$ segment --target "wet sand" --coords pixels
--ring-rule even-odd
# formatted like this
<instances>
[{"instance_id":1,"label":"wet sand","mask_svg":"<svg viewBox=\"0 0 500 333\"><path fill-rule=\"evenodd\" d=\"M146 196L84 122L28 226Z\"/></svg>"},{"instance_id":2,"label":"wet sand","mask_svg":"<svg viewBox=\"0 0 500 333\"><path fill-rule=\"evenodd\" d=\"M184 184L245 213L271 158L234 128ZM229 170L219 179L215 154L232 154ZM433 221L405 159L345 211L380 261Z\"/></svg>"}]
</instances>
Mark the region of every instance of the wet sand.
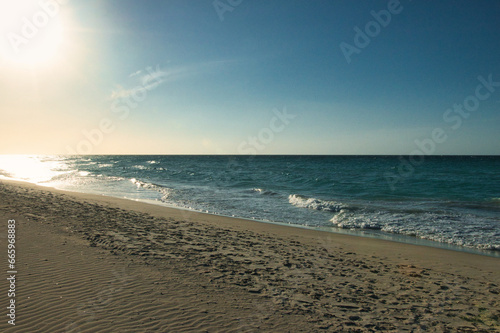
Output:
<instances>
[{"instance_id":1,"label":"wet sand","mask_svg":"<svg viewBox=\"0 0 500 333\"><path fill-rule=\"evenodd\" d=\"M0 292L4 311L0 325L1 332L373 332L377 331L408 332L429 331L500 332L500 259L462 252L296 228L198 213L110 197L68 192L17 182L0 180L0 249L3 254L4 274L7 278L7 220L16 219L16 326L7 324L8 282L3 282Z\"/></svg>"}]
</instances>

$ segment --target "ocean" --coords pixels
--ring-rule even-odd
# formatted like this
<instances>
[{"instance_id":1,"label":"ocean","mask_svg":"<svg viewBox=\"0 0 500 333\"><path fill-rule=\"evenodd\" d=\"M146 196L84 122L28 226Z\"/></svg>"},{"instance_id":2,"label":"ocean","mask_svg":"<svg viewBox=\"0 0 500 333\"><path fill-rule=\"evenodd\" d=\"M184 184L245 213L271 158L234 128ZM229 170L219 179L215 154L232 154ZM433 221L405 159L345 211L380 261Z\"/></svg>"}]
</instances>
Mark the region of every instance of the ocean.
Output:
<instances>
[{"instance_id":1,"label":"ocean","mask_svg":"<svg viewBox=\"0 0 500 333\"><path fill-rule=\"evenodd\" d=\"M500 156L420 156L420 160L413 156L234 156L212 155L202 156L172 155L148 156L144 155L46 156L0 155L0 177L22 180L46 186L73 191L102 194L195 211L333 232L337 232L447 248L496 256L500 256Z\"/></svg>"}]
</instances>

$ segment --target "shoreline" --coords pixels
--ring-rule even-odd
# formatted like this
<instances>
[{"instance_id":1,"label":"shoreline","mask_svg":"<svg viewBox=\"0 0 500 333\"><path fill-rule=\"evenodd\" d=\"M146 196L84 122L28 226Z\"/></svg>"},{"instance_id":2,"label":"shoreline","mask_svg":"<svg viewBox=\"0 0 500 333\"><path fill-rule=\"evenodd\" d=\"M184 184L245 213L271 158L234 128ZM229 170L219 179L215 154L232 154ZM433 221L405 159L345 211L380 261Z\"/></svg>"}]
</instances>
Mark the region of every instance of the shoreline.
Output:
<instances>
[{"instance_id":1,"label":"shoreline","mask_svg":"<svg viewBox=\"0 0 500 333\"><path fill-rule=\"evenodd\" d=\"M118 199L158 206L176 210L184 211L199 214L206 214L211 216L242 220L252 222L271 224L287 227L291 227L300 229L309 230L366 238L370 238L412 245L429 247L460 252L482 255L496 258L500 258L500 251L485 249L475 248L446 243L439 242L423 238L414 237L407 235L384 232L379 230L375 231L358 229L354 230L324 226L322 227L312 227L304 225L294 224L283 222L266 221L249 218L232 216L214 213L192 210L185 208L171 206L154 200L138 199L114 196L89 192L83 192L61 189L46 185L34 183L20 179L14 179L6 177L0 177L0 182L3 181L30 185L61 191L64 193L84 194L93 195Z\"/></svg>"},{"instance_id":2,"label":"shoreline","mask_svg":"<svg viewBox=\"0 0 500 333\"><path fill-rule=\"evenodd\" d=\"M15 218L19 225L17 241L19 245L19 327L7 328L2 331L32 331L32 325L71 332L99 332L121 325L135 331L169 330L174 331L262 331L307 332L425 330L433 332L451 330L495 332L500 328L500 287L500 266L497 258L481 255L370 238L319 231L182 210L130 200L61 190L2 179L0 183L0 217L4 220ZM6 237L1 237L1 247L6 248ZM44 311L54 316L43 316Z\"/></svg>"}]
</instances>

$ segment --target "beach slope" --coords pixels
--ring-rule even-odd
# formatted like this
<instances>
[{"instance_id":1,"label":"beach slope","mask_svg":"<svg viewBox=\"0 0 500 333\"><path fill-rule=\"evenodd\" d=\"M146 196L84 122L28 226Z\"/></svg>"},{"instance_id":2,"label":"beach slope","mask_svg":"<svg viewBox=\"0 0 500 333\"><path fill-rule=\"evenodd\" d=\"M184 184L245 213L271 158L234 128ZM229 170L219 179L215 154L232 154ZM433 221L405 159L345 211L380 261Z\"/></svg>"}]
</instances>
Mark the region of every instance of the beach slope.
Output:
<instances>
[{"instance_id":1,"label":"beach slope","mask_svg":"<svg viewBox=\"0 0 500 333\"><path fill-rule=\"evenodd\" d=\"M16 252L15 297L8 298L9 283L5 280L0 290L3 311L0 332L321 332L428 331L497 332L500 328L500 259L468 253L316 231L198 213L116 198L62 191L19 182L0 180L0 245L4 274L7 278L8 220L15 220ZM15 299L15 326L7 323L9 299Z\"/></svg>"}]
</instances>

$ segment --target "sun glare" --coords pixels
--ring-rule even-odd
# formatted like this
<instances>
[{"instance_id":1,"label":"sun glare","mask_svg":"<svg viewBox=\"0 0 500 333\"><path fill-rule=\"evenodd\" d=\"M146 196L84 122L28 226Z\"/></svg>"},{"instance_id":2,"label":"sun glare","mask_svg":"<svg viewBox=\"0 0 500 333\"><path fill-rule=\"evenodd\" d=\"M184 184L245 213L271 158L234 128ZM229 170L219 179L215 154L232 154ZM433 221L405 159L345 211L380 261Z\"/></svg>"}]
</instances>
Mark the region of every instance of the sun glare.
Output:
<instances>
[{"instance_id":1,"label":"sun glare","mask_svg":"<svg viewBox=\"0 0 500 333\"><path fill-rule=\"evenodd\" d=\"M11 179L28 181L38 183L50 180L54 177L69 172L66 170L62 170L65 166L58 162L56 157L47 156L25 155L0 155L0 178L11 178Z\"/></svg>"},{"instance_id":2,"label":"sun glare","mask_svg":"<svg viewBox=\"0 0 500 333\"><path fill-rule=\"evenodd\" d=\"M0 0L0 21L2 33L2 38L0 46L0 55L7 64L16 64L33 67L37 67L51 64L56 62L64 40L64 24L61 12L61 3L55 0L49 0L35 1L31 0L11 1Z\"/></svg>"}]
</instances>

